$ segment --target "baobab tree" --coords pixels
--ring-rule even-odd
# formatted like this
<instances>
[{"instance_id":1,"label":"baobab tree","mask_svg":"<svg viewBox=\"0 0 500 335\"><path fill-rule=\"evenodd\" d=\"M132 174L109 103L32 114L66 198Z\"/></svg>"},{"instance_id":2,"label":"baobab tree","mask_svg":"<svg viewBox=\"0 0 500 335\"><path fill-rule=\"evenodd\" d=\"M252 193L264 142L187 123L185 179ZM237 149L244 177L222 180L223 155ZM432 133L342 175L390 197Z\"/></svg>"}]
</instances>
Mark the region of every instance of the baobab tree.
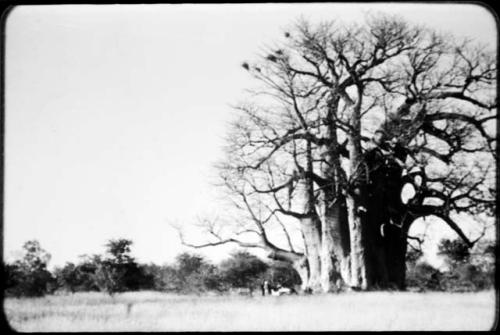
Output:
<instances>
[{"instance_id":1,"label":"baobab tree","mask_svg":"<svg viewBox=\"0 0 500 335\"><path fill-rule=\"evenodd\" d=\"M301 275L304 287L314 291L332 291L341 283L362 290L393 287L401 289L405 288L405 259L409 229L417 219L432 216L444 222L472 248L477 239L463 232L458 214L466 213L473 216L483 212L492 217L495 209L496 111L496 54L467 40L460 41L427 28L412 25L396 17L369 16L363 25L328 22L316 25L300 22L284 34L283 41L270 48L256 61L243 63L243 67L261 84L248 101L237 107L238 117L229 130L225 160L218 165L222 182L234 204L247 215L232 223L206 223L207 230L213 239L205 243L184 243L199 247L234 242L246 247L260 247L270 251L270 257L291 262ZM299 239L293 237L295 228L300 232ZM411 195L402 198L403 188Z\"/></svg>"}]
</instances>

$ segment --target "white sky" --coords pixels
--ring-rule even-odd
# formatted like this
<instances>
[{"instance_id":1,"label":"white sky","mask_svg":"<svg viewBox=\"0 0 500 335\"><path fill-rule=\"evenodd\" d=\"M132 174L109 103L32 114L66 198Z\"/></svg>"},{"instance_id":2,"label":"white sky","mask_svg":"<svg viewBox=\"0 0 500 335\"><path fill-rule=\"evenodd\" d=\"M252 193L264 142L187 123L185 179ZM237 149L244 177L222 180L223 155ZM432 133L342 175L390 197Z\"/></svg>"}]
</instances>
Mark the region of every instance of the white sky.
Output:
<instances>
[{"instance_id":1,"label":"white sky","mask_svg":"<svg viewBox=\"0 0 500 335\"><path fill-rule=\"evenodd\" d=\"M167 223L173 221L191 223L200 215L222 212L210 183L215 173L211 165L221 157L224 133L233 112L229 105L239 101L254 83L240 65L244 60L253 60L263 46L283 37L282 31L301 15L312 20L339 18L344 21L361 20L366 9L400 14L409 20L462 36L469 36L495 48L497 30L493 16L482 7L473 5L397 4L364 4L162 5L85 5L19 6L9 14L6 25L5 70L5 139L4 254L9 260L27 239L38 239L43 247L52 254L51 265L60 265L67 261L76 261L79 254L102 252L106 239L123 237L134 239L133 253L141 261L163 263L171 261L182 248L176 234ZM215 258L223 256L222 252L213 250L207 254Z\"/></svg>"}]
</instances>

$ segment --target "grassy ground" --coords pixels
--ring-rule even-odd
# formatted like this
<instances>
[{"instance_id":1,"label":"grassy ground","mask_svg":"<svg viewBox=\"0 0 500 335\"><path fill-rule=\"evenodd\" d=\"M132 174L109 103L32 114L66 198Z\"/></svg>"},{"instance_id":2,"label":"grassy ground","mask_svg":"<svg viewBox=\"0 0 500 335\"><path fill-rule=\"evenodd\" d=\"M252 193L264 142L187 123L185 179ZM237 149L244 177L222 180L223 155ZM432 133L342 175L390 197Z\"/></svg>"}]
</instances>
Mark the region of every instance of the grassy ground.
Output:
<instances>
[{"instance_id":1,"label":"grassy ground","mask_svg":"<svg viewBox=\"0 0 500 335\"><path fill-rule=\"evenodd\" d=\"M5 299L4 311L12 327L20 331L213 331L310 330L488 330L493 327L495 318L495 291L475 293L399 293L375 292L361 293L357 292L316 296L247 297L237 296L183 296L153 292L129 292L112 297L99 293L81 293L32 299Z\"/></svg>"}]
</instances>

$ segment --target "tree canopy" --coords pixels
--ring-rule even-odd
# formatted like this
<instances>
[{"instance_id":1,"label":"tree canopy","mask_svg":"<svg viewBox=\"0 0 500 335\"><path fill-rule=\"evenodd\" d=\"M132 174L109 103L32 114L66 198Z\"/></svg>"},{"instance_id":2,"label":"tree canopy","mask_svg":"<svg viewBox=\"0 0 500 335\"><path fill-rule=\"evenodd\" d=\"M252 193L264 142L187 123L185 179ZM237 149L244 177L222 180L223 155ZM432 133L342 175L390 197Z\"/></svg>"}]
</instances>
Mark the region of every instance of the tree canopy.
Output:
<instances>
[{"instance_id":1,"label":"tree canopy","mask_svg":"<svg viewBox=\"0 0 500 335\"><path fill-rule=\"evenodd\" d=\"M409 227L419 218L432 216L446 223L471 248L478 238L467 235L461 227L460 214L494 216L496 193L494 181L496 154L496 53L483 46L408 23L397 17L369 14L363 24L346 24L334 21L313 24L302 20L285 32L282 40L267 48L256 61L241 64L259 84L248 100L236 107L238 115L228 130L225 159L218 165L221 181L235 208L241 211L238 219L231 218L205 224L208 241L200 243L183 242L198 247L235 243L247 247L259 247L268 250L271 258L287 261L294 265L302 278L303 285L315 291L331 291L339 278L348 286L364 289L405 286L405 258Z\"/></svg>"}]
</instances>

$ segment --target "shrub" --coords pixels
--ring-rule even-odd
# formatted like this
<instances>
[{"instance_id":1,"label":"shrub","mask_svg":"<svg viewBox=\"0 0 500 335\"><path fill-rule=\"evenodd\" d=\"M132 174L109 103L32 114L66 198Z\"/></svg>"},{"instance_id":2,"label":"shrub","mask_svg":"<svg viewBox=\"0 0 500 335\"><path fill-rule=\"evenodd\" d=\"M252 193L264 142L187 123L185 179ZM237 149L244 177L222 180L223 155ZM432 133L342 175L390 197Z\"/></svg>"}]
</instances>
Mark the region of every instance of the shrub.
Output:
<instances>
[{"instance_id":1,"label":"shrub","mask_svg":"<svg viewBox=\"0 0 500 335\"><path fill-rule=\"evenodd\" d=\"M479 241L471 250L465 243L460 240L441 240L439 247L439 253L445 256L449 267L449 269L444 277L443 284L446 290L460 292L484 290L494 286L495 261L496 257L495 252L495 245L489 241Z\"/></svg>"},{"instance_id":2,"label":"shrub","mask_svg":"<svg viewBox=\"0 0 500 335\"><path fill-rule=\"evenodd\" d=\"M183 293L199 293L211 290L220 290L220 280L217 267L210 263L203 257L199 255L186 253L182 253L176 257L176 263L174 267L174 271L169 270L169 274L176 285L172 285L175 291Z\"/></svg>"},{"instance_id":3,"label":"shrub","mask_svg":"<svg viewBox=\"0 0 500 335\"><path fill-rule=\"evenodd\" d=\"M37 296L41 296L54 290L55 286L54 279L51 274L47 269L47 265L50 259L50 255L41 247L39 242L35 240L31 240L26 242L23 246L23 255L22 259L18 260L11 264L4 264L3 270L6 281L5 294L8 296L28 296L32 297Z\"/></svg>"},{"instance_id":4,"label":"shrub","mask_svg":"<svg viewBox=\"0 0 500 335\"><path fill-rule=\"evenodd\" d=\"M407 287L415 287L421 290L442 290L441 280L442 282L442 276L441 272L429 264L425 262L420 262L409 267L407 271L406 278Z\"/></svg>"}]
</instances>

